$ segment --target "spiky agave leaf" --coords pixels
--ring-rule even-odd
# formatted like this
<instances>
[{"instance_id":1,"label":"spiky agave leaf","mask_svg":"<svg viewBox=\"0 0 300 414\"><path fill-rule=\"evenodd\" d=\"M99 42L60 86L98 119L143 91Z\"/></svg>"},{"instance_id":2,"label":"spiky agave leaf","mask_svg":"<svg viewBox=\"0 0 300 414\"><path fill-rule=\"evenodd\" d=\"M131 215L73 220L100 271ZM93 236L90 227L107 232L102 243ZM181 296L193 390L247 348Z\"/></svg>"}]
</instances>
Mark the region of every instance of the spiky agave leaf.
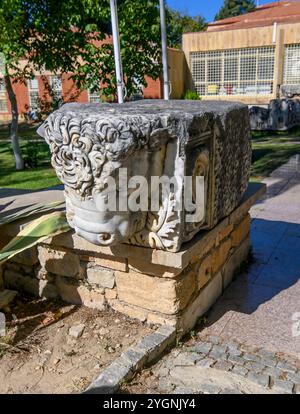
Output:
<instances>
[{"instance_id":1,"label":"spiky agave leaf","mask_svg":"<svg viewBox=\"0 0 300 414\"><path fill-rule=\"evenodd\" d=\"M70 228L67 222L65 212L54 212L43 216L42 216L31 222L22 229L0 252L0 265L17 254L47 239L47 238L69 230Z\"/></svg>"},{"instance_id":2,"label":"spiky agave leaf","mask_svg":"<svg viewBox=\"0 0 300 414\"><path fill-rule=\"evenodd\" d=\"M10 214L2 218L0 218L0 226L5 225L17 220L28 217L35 214L48 212L59 206L64 204L64 201L56 201L50 203L21 210L15 213Z\"/></svg>"}]
</instances>

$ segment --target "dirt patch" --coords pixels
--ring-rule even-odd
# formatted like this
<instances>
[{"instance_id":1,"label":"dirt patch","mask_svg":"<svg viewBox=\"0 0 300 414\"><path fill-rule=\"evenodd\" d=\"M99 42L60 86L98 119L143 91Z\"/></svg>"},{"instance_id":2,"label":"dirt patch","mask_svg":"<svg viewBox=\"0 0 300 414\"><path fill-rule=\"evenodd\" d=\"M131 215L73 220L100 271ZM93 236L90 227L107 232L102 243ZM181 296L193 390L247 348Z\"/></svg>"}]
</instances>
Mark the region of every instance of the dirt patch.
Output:
<instances>
[{"instance_id":1,"label":"dirt patch","mask_svg":"<svg viewBox=\"0 0 300 414\"><path fill-rule=\"evenodd\" d=\"M125 350L151 331L151 328L112 310L99 311L83 307L78 307L57 301L27 298L22 297L15 300L15 304L11 307L11 313L7 314L7 331L5 337L0 338L0 393L80 393L106 367Z\"/></svg>"}]
</instances>

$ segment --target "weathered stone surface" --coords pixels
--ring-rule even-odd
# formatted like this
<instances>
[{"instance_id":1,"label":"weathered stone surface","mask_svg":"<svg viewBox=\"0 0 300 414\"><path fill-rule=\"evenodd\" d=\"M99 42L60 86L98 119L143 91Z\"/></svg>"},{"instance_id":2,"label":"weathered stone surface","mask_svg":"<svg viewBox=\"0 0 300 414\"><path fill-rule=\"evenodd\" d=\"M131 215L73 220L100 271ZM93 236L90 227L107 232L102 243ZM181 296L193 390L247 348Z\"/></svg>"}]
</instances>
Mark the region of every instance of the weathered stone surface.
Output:
<instances>
[{"instance_id":1,"label":"weathered stone surface","mask_svg":"<svg viewBox=\"0 0 300 414\"><path fill-rule=\"evenodd\" d=\"M228 226L229 222L235 224L239 223L248 212L250 208L266 191L266 185L262 183L249 183L248 188L239 205L230 215L218 223L212 230L200 232L189 242L183 244L180 251L175 253L167 251L147 249L137 246L125 244L120 244L112 246L99 246L91 243L80 237L72 231L61 234L50 238L44 241L43 244L50 245L54 248L63 249L73 249L83 255L104 255L113 258L132 258L163 266L179 269L183 269L192 262L196 262L206 255L215 244L219 233Z\"/></svg>"},{"instance_id":2,"label":"weathered stone surface","mask_svg":"<svg viewBox=\"0 0 300 414\"><path fill-rule=\"evenodd\" d=\"M232 223L229 223L228 226L218 233L216 240L216 246L218 246L220 242L228 236L229 236L231 232L232 232L234 227Z\"/></svg>"},{"instance_id":3,"label":"weathered stone surface","mask_svg":"<svg viewBox=\"0 0 300 414\"><path fill-rule=\"evenodd\" d=\"M249 361L244 364L244 365L246 368L256 373L262 373L266 374L268 373L264 370L265 366L257 362L251 361Z\"/></svg>"},{"instance_id":4,"label":"weathered stone surface","mask_svg":"<svg viewBox=\"0 0 300 414\"><path fill-rule=\"evenodd\" d=\"M230 250L232 246L232 242L231 239L226 239L228 240L223 241L215 250L212 254L212 274L216 274L224 264L227 259L229 255Z\"/></svg>"},{"instance_id":5,"label":"weathered stone surface","mask_svg":"<svg viewBox=\"0 0 300 414\"><path fill-rule=\"evenodd\" d=\"M247 238L242 243L233 253L228 259L225 264L222 270L223 284L223 291L230 284L236 271L237 271L243 262L245 262L249 254L250 248L250 240L251 239Z\"/></svg>"},{"instance_id":6,"label":"weathered stone surface","mask_svg":"<svg viewBox=\"0 0 300 414\"><path fill-rule=\"evenodd\" d=\"M128 270L127 261L125 258L120 257L116 258L104 256L100 257L96 256L81 256L81 260L84 260L88 262L94 262L96 266L97 265L110 269L123 271L127 271Z\"/></svg>"},{"instance_id":7,"label":"weathered stone surface","mask_svg":"<svg viewBox=\"0 0 300 414\"><path fill-rule=\"evenodd\" d=\"M21 264L15 262L7 261L4 266L4 268L20 274L26 276L30 276L30 277L34 276L34 271L35 267L34 266Z\"/></svg>"},{"instance_id":8,"label":"weathered stone surface","mask_svg":"<svg viewBox=\"0 0 300 414\"><path fill-rule=\"evenodd\" d=\"M45 269L50 272L61 276L72 277L76 277L80 275L80 261L78 255L71 252L62 251L42 246L38 246L38 255L40 263Z\"/></svg>"},{"instance_id":9,"label":"weathered stone surface","mask_svg":"<svg viewBox=\"0 0 300 414\"><path fill-rule=\"evenodd\" d=\"M245 361L241 356L232 354L229 354L228 356L228 360L236 364L244 365Z\"/></svg>"},{"instance_id":10,"label":"weathered stone surface","mask_svg":"<svg viewBox=\"0 0 300 414\"><path fill-rule=\"evenodd\" d=\"M126 379L130 379L133 373L132 370L132 364L127 360L121 357L116 360L103 372L99 376L85 391L86 394L111 394L115 392L118 388L121 382Z\"/></svg>"},{"instance_id":11,"label":"weathered stone surface","mask_svg":"<svg viewBox=\"0 0 300 414\"><path fill-rule=\"evenodd\" d=\"M111 289L114 287L115 283L115 278L114 271L100 266L89 266L86 271L87 275L87 279L89 283L98 285L102 287Z\"/></svg>"},{"instance_id":12,"label":"weathered stone surface","mask_svg":"<svg viewBox=\"0 0 300 414\"><path fill-rule=\"evenodd\" d=\"M127 304L121 302L117 299L107 299L109 306L110 306L115 310L121 313L123 313L134 319L137 319L143 322L147 320L148 312L146 309L143 309L139 307Z\"/></svg>"},{"instance_id":13,"label":"weathered stone surface","mask_svg":"<svg viewBox=\"0 0 300 414\"><path fill-rule=\"evenodd\" d=\"M4 282L5 286L12 289L16 289L18 291L24 291L29 293L37 297L53 298L57 298L57 292L55 286L46 280L40 280L19 274L9 270L4 271Z\"/></svg>"},{"instance_id":14,"label":"weathered stone surface","mask_svg":"<svg viewBox=\"0 0 300 414\"><path fill-rule=\"evenodd\" d=\"M82 304L89 307L98 309L102 310L105 306L105 299L104 292L94 289L92 290L83 285L79 285L76 283L71 282L67 279L62 277L56 277L56 286L58 293L62 299L69 303L78 305Z\"/></svg>"},{"instance_id":15,"label":"weathered stone surface","mask_svg":"<svg viewBox=\"0 0 300 414\"><path fill-rule=\"evenodd\" d=\"M153 264L146 261L135 258L129 258L128 261L129 269L135 271L133 272L137 272L154 276L171 278L177 276L181 271L181 269Z\"/></svg>"},{"instance_id":16,"label":"weathered stone surface","mask_svg":"<svg viewBox=\"0 0 300 414\"><path fill-rule=\"evenodd\" d=\"M106 299L116 299L117 297L117 292L116 288L112 289L106 289L105 291L105 295Z\"/></svg>"},{"instance_id":17,"label":"weathered stone surface","mask_svg":"<svg viewBox=\"0 0 300 414\"><path fill-rule=\"evenodd\" d=\"M277 392L282 393L286 393L290 394L293 392L294 384L294 383L290 381L286 381L278 379L275 379L273 385L273 387Z\"/></svg>"},{"instance_id":18,"label":"weathered stone surface","mask_svg":"<svg viewBox=\"0 0 300 414\"><path fill-rule=\"evenodd\" d=\"M290 363L286 361L279 361L277 365L277 368L279 368L285 371L292 373L296 373L297 371L297 369L295 365Z\"/></svg>"},{"instance_id":19,"label":"weathered stone surface","mask_svg":"<svg viewBox=\"0 0 300 414\"><path fill-rule=\"evenodd\" d=\"M214 358L221 358L225 355L226 349L226 347L218 345L214 345L209 355Z\"/></svg>"},{"instance_id":20,"label":"weathered stone surface","mask_svg":"<svg viewBox=\"0 0 300 414\"><path fill-rule=\"evenodd\" d=\"M280 90L281 97L292 98L296 96L300 96L300 86L299 84L289 85L291 84L287 84L285 85L281 85Z\"/></svg>"},{"instance_id":21,"label":"weathered stone surface","mask_svg":"<svg viewBox=\"0 0 300 414\"><path fill-rule=\"evenodd\" d=\"M229 371L233 368L233 364L228 361L220 360L222 361L218 361L214 366L215 369L219 369L225 371Z\"/></svg>"},{"instance_id":22,"label":"weathered stone surface","mask_svg":"<svg viewBox=\"0 0 300 414\"><path fill-rule=\"evenodd\" d=\"M161 326L158 330L151 334L145 337L139 342L135 348L136 350L147 354L147 364L154 360L166 349L173 344L176 338L176 331L174 327L170 326Z\"/></svg>"},{"instance_id":23,"label":"weathered stone surface","mask_svg":"<svg viewBox=\"0 0 300 414\"><path fill-rule=\"evenodd\" d=\"M296 384L298 385L295 385L294 389L294 393L296 394L300 394L300 384Z\"/></svg>"},{"instance_id":24,"label":"weathered stone surface","mask_svg":"<svg viewBox=\"0 0 300 414\"><path fill-rule=\"evenodd\" d=\"M217 298L221 295L222 291L222 276L220 272L217 275L213 277L209 284L202 289L199 294L192 303L190 302L186 310L182 312L181 318L179 322L179 328L182 332L186 332L194 326L200 316L202 316L215 302Z\"/></svg>"},{"instance_id":25,"label":"weathered stone surface","mask_svg":"<svg viewBox=\"0 0 300 414\"><path fill-rule=\"evenodd\" d=\"M69 335L75 337L77 339L82 336L83 332L84 332L85 326L84 324L77 324L79 325L75 325L69 328Z\"/></svg>"},{"instance_id":26,"label":"weathered stone surface","mask_svg":"<svg viewBox=\"0 0 300 414\"><path fill-rule=\"evenodd\" d=\"M176 356L172 362L173 362L173 366L183 366L196 365L194 364L202 359L203 359L201 355L199 353L193 352L181 352L180 354Z\"/></svg>"},{"instance_id":27,"label":"weathered stone surface","mask_svg":"<svg viewBox=\"0 0 300 414\"><path fill-rule=\"evenodd\" d=\"M232 370L233 373L243 376L246 376L248 373L250 371L243 366L235 365Z\"/></svg>"},{"instance_id":28,"label":"weathered stone surface","mask_svg":"<svg viewBox=\"0 0 300 414\"><path fill-rule=\"evenodd\" d=\"M147 353L141 351L141 350L134 348L129 348L128 350L124 352L121 356L131 364L133 370L137 370L141 369L147 360Z\"/></svg>"},{"instance_id":29,"label":"weathered stone surface","mask_svg":"<svg viewBox=\"0 0 300 414\"><path fill-rule=\"evenodd\" d=\"M43 268L44 267L39 266L34 269L34 274L37 279L46 280L49 282L54 282L55 278L55 275L48 272Z\"/></svg>"},{"instance_id":30,"label":"weathered stone surface","mask_svg":"<svg viewBox=\"0 0 300 414\"><path fill-rule=\"evenodd\" d=\"M164 313L167 314L174 314L185 307L194 291L195 291L195 279L193 274L188 274L178 279L171 279L154 277L138 273L131 272L127 273L120 272L116 272L116 281L118 294L118 298L125 303L136 305L142 308Z\"/></svg>"},{"instance_id":31,"label":"weathered stone surface","mask_svg":"<svg viewBox=\"0 0 300 414\"><path fill-rule=\"evenodd\" d=\"M37 248L35 245L34 247L27 249L22 252L18 254L13 257L13 261L18 263L30 266L33 265L37 264L39 259L38 258Z\"/></svg>"},{"instance_id":32,"label":"weathered stone surface","mask_svg":"<svg viewBox=\"0 0 300 414\"><path fill-rule=\"evenodd\" d=\"M300 124L300 101L297 99L276 99L269 102L268 108L253 106L250 109L250 121L251 129L256 130L287 130L295 126Z\"/></svg>"},{"instance_id":33,"label":"weathered stone surface","mask_svg":"<svg viewBox=\"0 0 300 414\"><path fill-rule=\"evenodd\" d=\"M232 242L232 246L235 247L239 246L242 242L249 234L250 230L251 218L249 214L246 215L246 216L232 233L231 236Z\"/></svg>"},{"instance_id":34,"label":"weathered stone surface","mask_svg":"<svg viewBox=\"0 0 300 414\"><path fill-rule=\"evenodd\" d=\"M210 280L212 276L212 262L213 258L211 254L210 253L207 257L202 260L200 260L199 267L197 274L197 278L198 288L199 290L207 284Z\"/></svg>"},{"instance_id":35,"label":"weathered stone surface","mask_svg":"<svg viewBox=\"0 0 300 414\"><path fill-rule=\"evenodd\" d=\"M212 344L208 342L199 342L199 343L192 347L191 349L193 352L197 352L207 354L209 353L212 347Z\"/></svg>"},{"instance_id":36,"label":"weathered stone surface","mask_svg":"<svg viewBox=\"0 0 300 414\"><path fill-rule=\"evenodd\" d=\"M126 241L130 243L165 250L178 251L182 243L191 239L201 229L214 227L219 220L232 212L239 202L247 187L251 157L249 116L246 105L224 102L174 101L149 101L146 100L122 105L100 104L66 104L49 116L39 131L49 144L52 154L52 163L59 177L65 185L67 216L70 224L78 234L93 243L107 246ZM104 204L103 189L108 176L116 175L123 166L128 169L129 176L142 175L149 181L151 176L160 176L177 177L179 184L175 190L170 190L161 197L161 208L157 211L105 211L99 207ZM183 201L184 175L192 177L203 176L203 193L201 197L202 207L196 219L191 222L187 220L188 210L178 211L174 208L177 202ZM146 194L151 195L150 184Z\"/></svg>"},{"instance_id":37,"label":"weathered stone surface","mask_svg":"<svg viewBox=\"0 0 300 414\"><path fill-rule=\"evenodd\" d=\"M287 378L292 381L296 383L299 383L300 385L300 371L296 372L298 373L288 372L287 374Z\"/></svg>"},{"instance_id":38,"label":"weathered stone surface","mask_svg":"<svg viewBox=\"0 0 300 414\"><path fill-rule=\"evenodd\" d=\"M17 291L5 289L6 290L0 291L0 310L3 309L9 305L13 300L16 296L18 292Z\"/></svg>"},{"instance_id":39,"label":"weathered stone surface","mask_svg":"<svg viewBox=\"0 0 300 414\"><path fill-rule=\"evenodd\" d=\"M264 374L257 373L253 372L249 372L249 373L247 376L247 378L256 383L264 387L269 387L270 382L270 378L268 375Z\"/></svg>"},{"instance_id":40,"label":"weathered stone surface","mask_svg":"<svg viewBox=\"0 0 300 414\"><path fill-rule=\"evenodd\" d=\"M149 312L147 316L147 322L150 324L154 324L172 326L176 326L177 322L177 318L174 316L167 315L163 314L153 313Z\"/></svg>"}]
</instances>

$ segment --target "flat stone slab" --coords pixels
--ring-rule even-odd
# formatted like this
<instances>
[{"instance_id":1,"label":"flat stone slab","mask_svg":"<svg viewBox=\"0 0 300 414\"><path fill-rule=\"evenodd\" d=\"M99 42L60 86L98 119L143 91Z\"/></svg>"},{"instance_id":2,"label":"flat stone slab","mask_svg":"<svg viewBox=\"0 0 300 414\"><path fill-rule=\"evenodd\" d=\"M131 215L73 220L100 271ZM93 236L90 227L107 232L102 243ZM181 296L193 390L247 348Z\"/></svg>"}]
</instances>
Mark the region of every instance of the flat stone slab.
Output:
<instances>
[{"instance_id":1,"label":"flat stone slab","mask_svg":"<svg viewBox=\"0 0 300 414\"><path fill-rule=\"evenodd\" d=\"M263 348L259 349L247 345L234 340L214 335L205 336L200 333L179 348L175 348L161 359L156 365L151 368L151 376L147 376L143 373L135 379L132 384L125 385L122 387L131 393L136 393L135 387L139 386L139 392L144 392L140 388L148 387L158 393L185 393L222 394L289 394L296 393L300 386L300 360L295 358L287 358L282 354L269 351Z\"/></svg>"}]
</instances>

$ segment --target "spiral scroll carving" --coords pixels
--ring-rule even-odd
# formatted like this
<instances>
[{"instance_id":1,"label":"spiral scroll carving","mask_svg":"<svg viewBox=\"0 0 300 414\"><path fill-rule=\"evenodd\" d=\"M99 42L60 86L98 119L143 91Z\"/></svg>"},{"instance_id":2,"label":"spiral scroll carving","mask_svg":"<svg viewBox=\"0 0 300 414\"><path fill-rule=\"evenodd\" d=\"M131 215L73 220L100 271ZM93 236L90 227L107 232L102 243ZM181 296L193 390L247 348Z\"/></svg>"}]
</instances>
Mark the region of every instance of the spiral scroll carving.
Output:
<instances>
[{"instance_id":1,"label":"spiral scroll carving","mask_svg":"<svg viewBox=\"0 0 300 414\"><path fill-rule=\"evenodd\" d=\"M102 174L104 164L124 160L134 152L146 147L151 151L157 144L156 136L163 131L158 122L151 122L143 116L130 117L130 123L125 117L114 121L106 118L93 122L89 119L81 119L63 115L49 116L45 123L45 138L50 147L52 155L51 161L60 180L67 186L73 189L83 197L87 197L91 195L93 189L101 187L104 178Z\"/></svg>"}]
</instances>

